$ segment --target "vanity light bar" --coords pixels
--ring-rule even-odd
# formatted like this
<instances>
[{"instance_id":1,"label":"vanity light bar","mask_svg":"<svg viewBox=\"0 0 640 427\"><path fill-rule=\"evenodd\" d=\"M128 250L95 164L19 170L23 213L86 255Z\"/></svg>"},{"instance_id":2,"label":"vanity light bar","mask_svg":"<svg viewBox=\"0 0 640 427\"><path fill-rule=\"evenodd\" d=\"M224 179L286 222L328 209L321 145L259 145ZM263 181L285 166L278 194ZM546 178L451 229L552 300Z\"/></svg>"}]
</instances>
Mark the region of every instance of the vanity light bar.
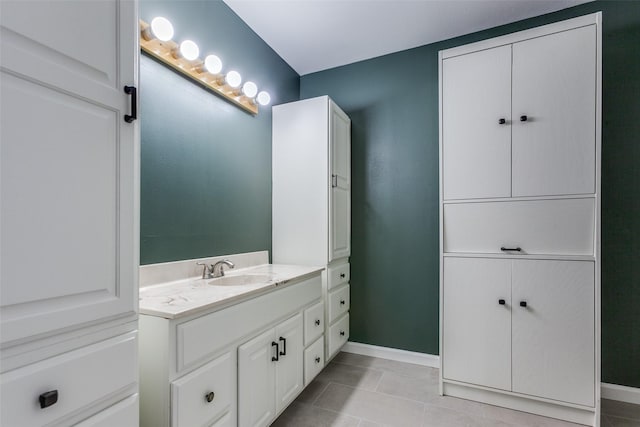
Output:
<instances>
[{"instance_id":1,"label":"vanity light bar","mask_svg":"<svg viewBox=\"0 0 640 427\"><path fill-rule=\"evenodd\" d=\"M268 105L270 98L269 94L263 91L258 93L255 83L248 81L242 85L242 79L238 71L230 71L225 75L220 73L222 67L220 59L214 55L208 55L203 62L199 57L199 49L193 41L185 40L180 45L172 40L173 34L173 28L170 22L164 18L158 17L153 20L151 25L142 20L139 21L140 31L140 48L145 53L193 80L246 111L254 115L258 114L258 105Z\"/></svg>"}]
</instances>

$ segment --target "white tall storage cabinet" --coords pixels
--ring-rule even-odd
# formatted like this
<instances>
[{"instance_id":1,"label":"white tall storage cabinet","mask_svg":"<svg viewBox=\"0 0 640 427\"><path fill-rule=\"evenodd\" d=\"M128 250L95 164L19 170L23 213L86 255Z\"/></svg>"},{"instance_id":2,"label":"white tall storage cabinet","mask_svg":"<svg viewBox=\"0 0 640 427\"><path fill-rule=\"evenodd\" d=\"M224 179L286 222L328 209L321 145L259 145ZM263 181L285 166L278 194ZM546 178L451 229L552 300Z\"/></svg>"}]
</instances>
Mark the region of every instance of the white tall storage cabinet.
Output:
<instances>
[{"instance_id":1,"label":"white tall storage cabinet","mask_svg":"<svg viewBox=\"0 0 640 427\"><path fill-rule=\"evenodd\" d=\"M272 216L273 226L272 255L274 263L326 266L326 270L323 274L325 353L328 362L346 342L349 336L349 278L351 185L350 136L350 119L329 97L323 96L273 107L272 169L273 173Z\"/></svg>"},{"instance_id":2,"label":"white tall storage cabinet","mask_svg":"<svg viewBox=\"0 0 640 427\"><path fill-rule=\"evenodd\" d=\"M599 425L600 377L600 160L601 145L601 13L597 13L440 52L441 280L441 393L590 425Z\"/></svg>"},{"instance_id":3,"label":"white tall storage cabinet","mask_svg":"<svg viewBox=\"0 0 640 427\"><path fill-rule=\"evenodd\" d=\"M88 426L105 425L134 426L138 424L137 373L138 173L138 125L134 118L136 97L137 82L138 29L136 1L110 0L97 2L3 1L0 7L1 123L0 286L0 424L4 426L79 425Z\"/></svg>"}]
</instances>

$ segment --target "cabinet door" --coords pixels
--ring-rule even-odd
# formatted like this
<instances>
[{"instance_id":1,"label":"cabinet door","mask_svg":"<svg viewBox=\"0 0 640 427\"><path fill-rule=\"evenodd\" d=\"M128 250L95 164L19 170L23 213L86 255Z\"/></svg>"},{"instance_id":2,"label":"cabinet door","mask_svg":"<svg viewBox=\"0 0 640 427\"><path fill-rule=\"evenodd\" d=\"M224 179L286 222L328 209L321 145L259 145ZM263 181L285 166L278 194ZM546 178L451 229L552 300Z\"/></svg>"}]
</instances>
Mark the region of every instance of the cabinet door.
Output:
<instances>
[{"instance_id":1,"label":"cabinet door","mask_svg":"<svg viewBox=\"0 0 640 427\"><path fill-rule=\"evenodd\" d=\"M123 116L129 113L130 97L124 93L123 85L135 85L137 77L137 7L134 1L105 0L99 1L3 1L0 22L0 93L1 124L0 129L0 231L2 242L0 250L1 338L2 344L102 319L135 313L137 301L137 224L135 220L137 168L137 123L124 123Z\"/></svg>"},{"instance_id":2,"label":"cabinet door","mask_svg":"<svg viewBox=\"0 0 640 427\"><path fill-rule=\"evenodd\" d=\"M329 263L333 260L350 256L350 237L351 215L350 184L351 180L350 137L350 119L330 100L330 136L331 184L329 240Z\"/></svg>"},{"instance_id":3,"label":"cabinet door","mask_svg":"<svg viewBox=\"0 0 640 427\"><path fill-rule=\"evenodd\" d=\"M238 368L239 372L238 379L238 422L240 427L249 427L268 426L275 416L276 412L275 397L275 369L274 364L278 362L272 360L276 355L275 338L274 329L270 330L249 341L238 348Z\"/></svg>"},{"instance_id":4,"label":"cabinet door","mask_svg":"<svg viewBox=\"0 0 640 427\"><path fill-rule=\"evenodd\" d=\"M513 196L559 195L595 193L596 54L596 25L591 25L513 44ZM527 121L520 121L520 117L527 115Z\"/></svg>"},{"instance_id":5,"label":"cabinet door","mask_svg":"<svg viewBox=\"0 0 640 427\"><path fill-rule=\"evenodd\" d=\"M275 364L276 374L276 411L279 412L288 406L295 398L303 388L303 329L302 314L297 315L282 323L276 327L276 337L279 344L279 361Z\"/></svg>"},{"instance_id":6,"label":"cabinet door","mask_svg":"<svg viewBox=\"0 0 640 427\"><path fill-rule=\"evenodd\" d=\"M455 258L446 257L444 261L443 330L443 378L507 390L511 388L511 261L505 259Z\"/></svg>"},{"instance_id":7,"label":"cabinet door","mask_svg":"<svg viewBox=\"0 0 640 427\"><path fill-rule=\"evenodd\" d=\"M511 46L503 46L478 52L445 59L442 64L442 134L443 186L444 199L466 199L492 197L511 197ZM501 125L500 119L505 119Z\"/></svg>"},{"instance_id":8,"label":"cabinet door","mask_svg":"<svg viewBox=\"0 0 640 427\"><path fill-rule=\"evenodd\" d=\"M514 260L512 285L513 299L513 391L588 406L594 406L595 363L594 324L594 263L587 261L564 261ZM521 302L526 302L526 307L519 306Z\"/></svg>"}]
</instances>

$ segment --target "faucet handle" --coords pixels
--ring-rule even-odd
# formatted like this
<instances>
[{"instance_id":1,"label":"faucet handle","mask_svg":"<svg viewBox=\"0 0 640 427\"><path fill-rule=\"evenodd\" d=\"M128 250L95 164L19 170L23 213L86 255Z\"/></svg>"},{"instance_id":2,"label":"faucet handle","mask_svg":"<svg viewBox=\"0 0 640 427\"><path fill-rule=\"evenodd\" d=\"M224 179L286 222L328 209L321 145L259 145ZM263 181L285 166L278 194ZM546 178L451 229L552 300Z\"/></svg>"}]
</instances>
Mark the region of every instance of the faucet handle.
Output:
<instances>
[{"instance_id":1,"label":"faucet handle","mask_svg":"<svg viewBox=\"0 0 640 427\"><path fill-rule=\"evenodd\" d=\"M202 279L204 279L206 278L206 274L209 268L206 263L202 262L197 262L196 264L199 266L203 266Z\"/></svg>"}]
</instances>

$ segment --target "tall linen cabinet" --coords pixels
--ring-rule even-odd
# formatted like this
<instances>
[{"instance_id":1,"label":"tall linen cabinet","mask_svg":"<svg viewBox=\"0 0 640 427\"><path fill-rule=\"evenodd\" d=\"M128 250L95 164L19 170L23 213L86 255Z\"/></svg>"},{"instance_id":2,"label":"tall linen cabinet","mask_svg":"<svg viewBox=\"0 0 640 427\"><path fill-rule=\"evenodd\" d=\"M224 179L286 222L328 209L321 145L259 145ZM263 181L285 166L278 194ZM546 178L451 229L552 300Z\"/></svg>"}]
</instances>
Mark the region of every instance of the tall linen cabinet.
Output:
<instances>
[{"instance_id":1,"label":"tall linen cabinet","mask_svg":"<svg viewBox=\"0 0 640 427\"><path fill-rule=\"evenodd\" d=\"M125 0L97 1L2 1L0 17L0 122L1 177L0 230L1 237L0 268L0 425L8 427L66 425L91 426L136 426L138 422L138 360L137 356L139 128L132 116L136 100L138 44L137 2Z\"/></svg>"},{"instance_id":2,"label":"tall linen cabinet","mask_svg":"<svg viewBox=\"0 0 640 427\"><path fill-rule=\"evenodd\" d=\"M441 243L441 392L445 394L591 425L599 425L600 373L600 216L601 88L601 13L597 13L440 52L440 91Z\"/></svg>"},{"instance_id":3,"label":"tall linen cabinet","mask_svg":"<svg viewBox=\"0 0 640 427\"><path fill-rule=\"evenodd\" d=\"M349 336L349 272L351 204L350 119L328 96L314 98L280 105L273 107L272 174L273 187L272 200L272 258L275 263L325 266L326 270L322 274L324 302L324 318L315 320L324 323L325 351L325 363L330 360L347 341Z\"/></svg>"}]
</instances>

